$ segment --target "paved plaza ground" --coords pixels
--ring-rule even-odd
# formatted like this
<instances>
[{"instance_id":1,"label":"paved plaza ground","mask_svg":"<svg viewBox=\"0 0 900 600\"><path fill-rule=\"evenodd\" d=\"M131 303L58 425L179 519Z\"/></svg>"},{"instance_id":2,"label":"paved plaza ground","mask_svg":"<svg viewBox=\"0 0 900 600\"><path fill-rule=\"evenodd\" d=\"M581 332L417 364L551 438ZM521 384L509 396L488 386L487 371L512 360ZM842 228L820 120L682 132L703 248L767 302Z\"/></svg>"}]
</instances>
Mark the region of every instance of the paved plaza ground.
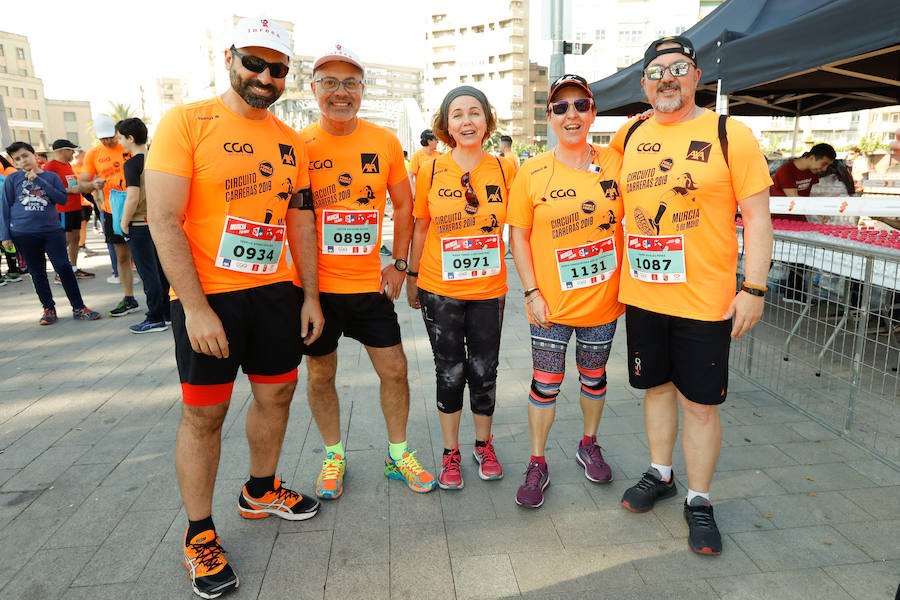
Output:
<instances>
[{"instance_id":1,"label":"paved plaza ground","mask_svg":"<svg viewBox=\"0 0 900 600\"><path fill-rule=\"evenodd\" d=\"M531 376L530 347L521 290L510 259L510 291L504 325L494 430L496 450L507 474L502 481L482 482L470 458L474 433L467 408L461 433L465 489L418 495L383 475L386 435L378 401L378 381L360 344L348 339L341 342L337 383L348 464L343 498L324 504L316 518L296 524L273 518L245 522L236 512L236 498L250 467L243 423L250 395L246 377L239 376L225 426L213 514L226 551L242 582L232 599L446 599L511 598L844 599L871 600L893 598L900 578L900 474L736 376L722 410L724 442L712 496L725 547L721 557L698 556L688 551L680 498L664 501L648 514L632 514L618 504L623 491L638 479L649 462L639 395L626 384L624 320L620 322L608 368L609 390L599 437L616 479L609 486L590 483L573 459L581 431L577 379L571 359L546 453L552 482L541 510L522 509L513 502L529 453L526 396ZM0 288L0 596L4 600L193 599L180 555L186 522L176 484L172 450L181 407L171 332L133 336L126 327L143 319L142 313L96 322L72 322L61 286L52 286L61 318L56 325L39 328L40 306L27 280ZM397 301L412 390L408 440L425 466L434 472L442 450L431 351L420 315ZM311 494L323 455L322 443L306 402L304 366L277 474L290 486ZM105 283L109 259L99 255L81 262L99 276L81 284L87 306L106 314L120 298L120 287ZM682 492L684 468L679 450L674 469ZM104 249L92 235L91 248Z\"/></svg>"}]
</instances>

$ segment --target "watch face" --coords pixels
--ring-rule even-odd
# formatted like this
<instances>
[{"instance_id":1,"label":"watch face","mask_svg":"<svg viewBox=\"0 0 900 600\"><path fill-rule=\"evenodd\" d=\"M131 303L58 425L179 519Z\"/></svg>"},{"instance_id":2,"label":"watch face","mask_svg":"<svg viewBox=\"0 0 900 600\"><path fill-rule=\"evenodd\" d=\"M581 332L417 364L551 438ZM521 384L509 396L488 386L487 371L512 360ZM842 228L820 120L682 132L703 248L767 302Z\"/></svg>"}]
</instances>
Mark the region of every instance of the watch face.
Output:
<instances>
[{"instance_id":1,"label":"watch face","mask_svg":"<svg viewBox=\"0 0 900 600\"><path fill-rule=\"evenodd\" d=\"M406 271L407 267L407 261L403 259L397 259L394 264L395 268L400 271Z\"/></svg>"}]
</instances>

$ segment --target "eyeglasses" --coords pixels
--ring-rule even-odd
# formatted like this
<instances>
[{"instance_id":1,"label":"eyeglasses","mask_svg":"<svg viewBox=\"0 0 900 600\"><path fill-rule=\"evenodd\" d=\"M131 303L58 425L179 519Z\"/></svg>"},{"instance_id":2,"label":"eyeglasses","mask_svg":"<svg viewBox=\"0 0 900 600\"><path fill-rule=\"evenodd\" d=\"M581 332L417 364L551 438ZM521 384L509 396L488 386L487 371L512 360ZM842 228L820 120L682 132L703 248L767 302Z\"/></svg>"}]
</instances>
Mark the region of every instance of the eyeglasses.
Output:
<instances>
[{"instance_id":1,"label":"eyeglasses","mask_svg":"<svg viewBox=\"0 0 900 600\"><path fill-rule=\"evenodd\" d=\"M347 93L356 93L364 83L364 81L356 78L349 78L342 80L340 80L334 77L324 77L314 80L314 83L321 84L323 89L328 92L335 92L341 84Z\"/></svg>"},{"instance_id":2,"label":"eyeglasses","mask_svg":"<svg viewBox=\"0 0 900 600\"><path fill-rule=\"evenodd\" d=\"M479 207L479 201L475 192L471 185L470 178L470 173L468 171L462 175L460 182L465 188L465 198L468 205L474 207Z\"/></svg>"},{"instance_id":3,"label":"eyeglasses","mask_svg":"<svg viewBox=\"0 0 900 600\"><path fill-rule=\"evenodd\" d=\"M279 62L268 62L257 56L244 54L231 47L230 50L234 56L240 58L242 66L253 73L262 73L267 67L272 77L280 79L285 77L289 71L289 66Z\"/></svg>"},{"instance_id":4,"label":"eyeglasses","mask_svg":"<svg viewBox=\"0 0 900 600\"><path fill-rule=\"evenodd\" d=\"M593 102L590 98L580 98L571 102L563 100L562 101L552 102L550 105L553 114L558 115L563 115L567 113L570 105L574 105L577 112L581 113L585 113L591 110Z\"/></svg>"},{"instance_id":5,"label":"eyeglasses","mask_svg":"<svg viewBox=\"0 0 900 600\"><path fill-rule=\"evenodd\" d=\"M659 80L663 78L666 70L670 72L673 77L681 77L686 75L691 67L694 66L692 63L684 61L685 62L677 62L667 66L655 65L647 67L644 71L645 77L649 80Z\"/></svg>"}]
</instances>

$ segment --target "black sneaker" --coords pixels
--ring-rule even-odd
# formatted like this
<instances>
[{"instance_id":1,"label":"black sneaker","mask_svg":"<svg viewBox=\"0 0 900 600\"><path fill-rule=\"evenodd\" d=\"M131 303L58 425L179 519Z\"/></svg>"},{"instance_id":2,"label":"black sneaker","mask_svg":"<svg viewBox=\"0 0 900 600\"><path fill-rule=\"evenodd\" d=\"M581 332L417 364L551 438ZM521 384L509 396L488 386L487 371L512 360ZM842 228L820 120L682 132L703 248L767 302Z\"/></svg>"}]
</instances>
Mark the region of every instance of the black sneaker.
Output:
<instances>
[{"instance_id":1,"label":"black sneaker","mask_svg":"<svg viewBox=\"0 0 900 600\"><path fill-rule=\"evenodd\" d=\"M115 308L108 313L112 317L118 317L139 311L140 309L138 303L134 301L127 300L123 298Z\"/></svg>"},{"instance_id":2,"label":"black sneaker","mask_svg":"<svg viewBox=\"0 0 900 600\"><path fill-rule=\"evenodd\" d=\"M715 522L713 508L708 500L697 495L688 505L685 500L684 511L685 519L689 527L689 548L696 553L708 555L719 555L722 550L721 536Z\"/></svg>"},{"instance_id":3,"label":"black sneaker","mask_svg":"<svg viewBox=\"0 0 900 600\"><path fill-rule=\"evenodd\" d=\"M676 495L677 491L674 481L674 471L669 482L662 481L661 475L655 468L651 467L644 474L641 480L632 487L627 489L623 495L621 502L624 507L634 512L646 512L652 509L657 500L671 497Z\"/></svg>"}]
</instances>

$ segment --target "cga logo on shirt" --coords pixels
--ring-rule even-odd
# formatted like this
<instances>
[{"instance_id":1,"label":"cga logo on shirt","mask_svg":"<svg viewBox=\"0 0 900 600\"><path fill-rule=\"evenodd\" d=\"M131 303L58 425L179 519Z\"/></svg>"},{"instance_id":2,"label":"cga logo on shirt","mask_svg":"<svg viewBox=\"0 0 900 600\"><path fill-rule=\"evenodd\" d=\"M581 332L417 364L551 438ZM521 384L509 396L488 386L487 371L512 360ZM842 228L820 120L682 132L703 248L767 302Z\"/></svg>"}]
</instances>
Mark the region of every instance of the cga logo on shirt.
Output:
<instances>
[{"instance_id":1,"label":"cga logo on shirt","mask_svg":"<svg viewBox=\"0 0 900 600\"><path fill-rule=\"evenodd\" d=\"M227 142L223 144L224 150L229 153L234 153L253 154L254 152L252 145L248 143L234 142Z\"/></svg>"},{"instance_id":2,"label":"cga logo on shirt","mask_svg":"<svg viewBox=\"0 0 900 600\"><path fill-rule=\"evenodd\" d=\"M310 170L330 169L333 168L333 163L331 159L327 159L323 160L315 160L310 162Z\"/></svg>"},{"instance_id":3,"label":"cga logo on shirt","mask_svg":"<svg viewBox=\"0 0 900 600\"><path fill-rule=\"evenodd\" d=\"M707 163L709 159L712 145L710 142L700 141L691 141L689 147L687 154L685 158L689 160Z\"/></svg>"},{"instance_id":4,"label":"cga logo on shirt","mask_svg":"<svg viewBox=\"0 0 900 600\"><path fill-rule=\"evenodd\" d=\"M373 153L360 153L361 163L362 174L375 174L380 173L378 154Z\"/></svg>"},{"instance_id":5,"label":"cga logo on shirt","mask_svg":"<svg viewBox=\"0 0 900 600\"><path fill-rule=\"evenodd\" d=\"M461 198L463 194L461 190L445 189L443 188L438 190L438 197L448 197Z\"/></svg>"},{"instance_id":6,"label":"cga logo on shirt","mask_svg":"<svg viewBox=\"0 0 900 600\"><path fill-rule=\"evenodd\" d=\"M503 199L500 190L500 186L494 185L486 185L485 187L488 203L502 203Z\"/></svg>"},{"instance_id":7,"label":"cga logo on shirt","mask_svg":"<svg viewBox=\"0 0 900 600\"><path fill-rule=\"evenodd\" d=\"M576 194L575 190L570 188L571 189L560 189L554 190L550 192L550 198L576 197Z\"/></svg>"},{"instance_id":8,"label":"cga logo on shirt","mask_svg":"<svg viewBox=\"0 0 900 600\"><path fill-rule=\"evenodd\" d=\"M661 144L653 142L645 142L637 145L637 152L644 153L658 153L661 149Z\"/></svg>"},{"instance_id":9,"label":"cga logo on shirt","mask_svg":"<svg viewBox=\"0 0 900 600\"><path fill-rule=\"evenodd\" d=\"M296 160L293 145L278 144L281 156L282 164L289 166L296 166Z\"/></svg>"}]
</instances>

